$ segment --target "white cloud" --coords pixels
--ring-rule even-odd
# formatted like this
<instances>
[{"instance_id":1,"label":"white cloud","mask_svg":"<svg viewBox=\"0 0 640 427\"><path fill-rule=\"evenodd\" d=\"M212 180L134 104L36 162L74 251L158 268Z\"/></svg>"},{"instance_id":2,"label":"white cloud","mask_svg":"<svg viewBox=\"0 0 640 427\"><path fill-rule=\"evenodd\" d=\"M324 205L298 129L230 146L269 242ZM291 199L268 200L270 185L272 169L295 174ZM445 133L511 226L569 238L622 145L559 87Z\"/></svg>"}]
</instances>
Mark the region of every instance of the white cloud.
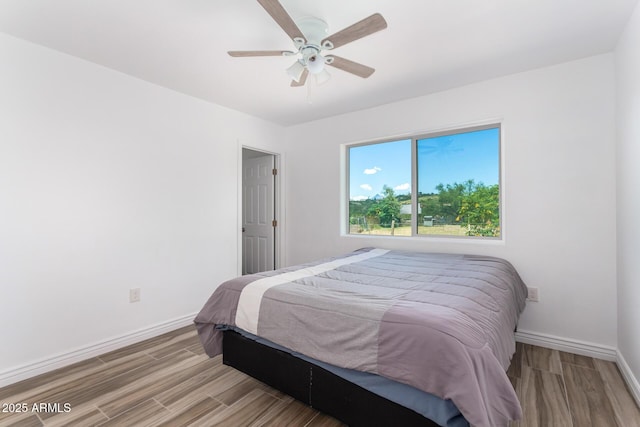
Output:
<instances>
[{"instance_id":1,"label":"white cloud","mask_svg":"<svg viewBox=\"0 0 640 427\"><path fill-rule=\"evenodd\" d=\"M369 175L375 174L380 171L382 170L382 169L376 166L370 169L366 169L364 170L364 174Z\"/></svg>"},{"instance_id":2,"label":"white cloud","mask_svg":"<svg viewBox=\"0 0 640 427\"><path fill-rule=\"evenodd\" d=\"M365 189L363 190L371 191L373 190L371 186L372 185L367 184L364 184L360 185L360 188Z\"/></svg>"},{"instance_id":3,"label":"white cloud","mask_svg":"<svg viewBox=\"0 0 640 427\"><path fill-rule=\"evenodd\" d=\"M410 189L410 185L409 183L406 183L399 185L395 187L394 186L394 190L399 191L406 191Z\"/></svg>"},{"instance_id":4,"label":"white cloud","mask_svg":"<svg viewBox=\"0 0 640 427\"><path fill-rule=\"evenodd\" d=\"M366 196L356 196L351 198L352 201L361 201L366 200L369 198Z\"/></svg>"}]
</instances>

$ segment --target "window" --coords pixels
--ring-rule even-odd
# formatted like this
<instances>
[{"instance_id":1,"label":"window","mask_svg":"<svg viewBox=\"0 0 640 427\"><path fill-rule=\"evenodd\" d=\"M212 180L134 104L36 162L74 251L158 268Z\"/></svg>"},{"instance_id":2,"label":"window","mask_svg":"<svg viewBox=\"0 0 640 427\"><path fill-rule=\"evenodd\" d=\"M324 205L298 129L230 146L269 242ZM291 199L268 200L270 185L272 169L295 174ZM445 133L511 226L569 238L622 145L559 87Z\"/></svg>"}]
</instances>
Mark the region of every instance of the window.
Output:
<instances>
[{"instance_id":1,"label":"window","mask_svg":"<svg viewBox=\"0 0 640 427\"><path fill-rule=\"evenodd\" d=\"M355 145L347 147L349 213L348 217L348 233L353 234L390 235L397 236L455 236L501 238L500 179L500 124L484 126L417 136L406 139Z\"/></svg>"}]
</instances>

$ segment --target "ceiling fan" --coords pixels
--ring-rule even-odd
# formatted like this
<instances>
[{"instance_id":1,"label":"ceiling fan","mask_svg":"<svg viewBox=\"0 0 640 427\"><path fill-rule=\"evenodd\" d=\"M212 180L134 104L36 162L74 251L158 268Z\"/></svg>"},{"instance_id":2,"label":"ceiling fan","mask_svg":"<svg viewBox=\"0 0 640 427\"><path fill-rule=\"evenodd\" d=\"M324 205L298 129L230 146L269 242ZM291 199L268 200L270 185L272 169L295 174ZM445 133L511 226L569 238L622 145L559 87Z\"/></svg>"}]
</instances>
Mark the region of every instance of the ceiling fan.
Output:
<instances>
[{"instance_id":1,"label":"ceiling fan","mask_svg":"<svg viewBox=\"0 0 640 427\"><path fill-rule=\"evenodd\" d=\"M326 64L363 78L369 77L376 69L335 55L323 54L323 51L337 48L386 28L387 24L383 17L378 13L372 15L327 37L328 30L327 25L323 20L312 17L301 19L296 24L278 0L257 0L260 4L293 41L296 50L229 51L228 54L233 57L286 56L296 57L296 61L287 70L288 75L292 78L291 87L304 86L310 73L314 76L318 85L327 81L331 77L325 68Z\"/></svg>"}]
</instances>

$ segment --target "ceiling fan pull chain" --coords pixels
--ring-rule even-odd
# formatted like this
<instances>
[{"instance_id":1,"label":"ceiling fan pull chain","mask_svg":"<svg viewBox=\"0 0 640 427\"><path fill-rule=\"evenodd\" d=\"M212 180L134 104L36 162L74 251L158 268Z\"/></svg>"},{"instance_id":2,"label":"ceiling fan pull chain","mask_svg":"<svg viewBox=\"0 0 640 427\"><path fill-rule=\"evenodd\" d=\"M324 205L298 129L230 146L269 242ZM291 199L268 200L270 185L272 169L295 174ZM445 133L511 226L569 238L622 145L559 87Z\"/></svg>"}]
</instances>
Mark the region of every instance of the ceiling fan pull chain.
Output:
<instances>
[{"instance_id":1,"label":"ceiling fan pull chain","mask_svg":"<svg viewBox=\"0 0 640 427\"><path fill-rule=\"evenodd\" d=\"M306 100L309 105L313 104L312 95L312 90L311 88L313 84L313 80L315 79L309 79L309 80L306 85L307 89L307 91Z\"/></svg>"}]
</instances>

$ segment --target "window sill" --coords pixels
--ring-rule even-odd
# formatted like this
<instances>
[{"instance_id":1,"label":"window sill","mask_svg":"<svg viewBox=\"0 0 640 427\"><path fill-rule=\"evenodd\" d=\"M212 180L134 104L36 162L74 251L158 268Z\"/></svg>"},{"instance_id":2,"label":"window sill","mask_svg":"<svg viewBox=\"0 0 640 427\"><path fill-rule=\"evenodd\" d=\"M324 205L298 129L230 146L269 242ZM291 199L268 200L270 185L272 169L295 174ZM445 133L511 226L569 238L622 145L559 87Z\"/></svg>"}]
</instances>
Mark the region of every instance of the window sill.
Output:
<instances>
[{"instance_id":1,"label":"window sill","mask_svg":"<svg viewBox=\"0 0 640 427\"><path fill-rule=\"evenodd\" d=\"M435 243L457 244L468 245L479 245L502 246L506 245L504 237L498 238L483 237L471 238L460 236L452 236L448 237L442 236L395 236L379 235L357 234L351 234L341 233L340 237L352 239L363 239L367 240L372 239L380 239L386 241L408 242Z\"/></svg>"}]
</instances>

